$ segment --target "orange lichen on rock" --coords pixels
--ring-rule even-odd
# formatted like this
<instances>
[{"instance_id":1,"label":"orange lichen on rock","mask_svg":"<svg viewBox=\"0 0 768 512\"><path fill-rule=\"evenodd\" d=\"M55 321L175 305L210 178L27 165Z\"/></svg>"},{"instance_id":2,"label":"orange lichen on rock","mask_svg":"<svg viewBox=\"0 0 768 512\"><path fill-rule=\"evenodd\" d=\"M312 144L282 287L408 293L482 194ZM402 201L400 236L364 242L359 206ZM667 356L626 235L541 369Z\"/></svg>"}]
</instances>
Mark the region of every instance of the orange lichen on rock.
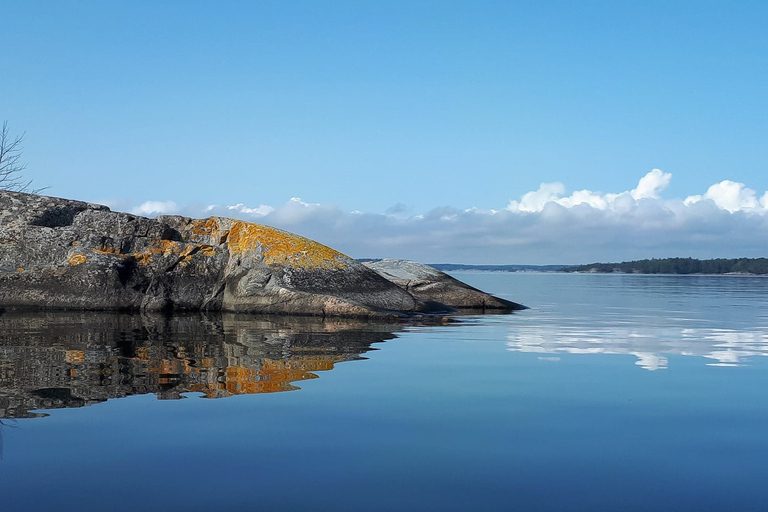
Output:
<instances>
[{"instance_id":1,"label":"orange lichen on rock","mask_svg":"<svg viewBox=\"0 0 768 512\"><path fill-rule=\"evenodd\" d=\"M262 225L238 221L232 225L229 231L228 243L230 251L235 254L260 250L266 264L271 265L287 265L303 268L346 268L343 254L328 247L303 237L288 232Z\"/></svg>"},{"instance_id":2,"label":"orange lichen on rock","mask_svg":"<svg viewBox=\"0 0 768 512\"><path fill-rule=\"evenodd\" d=\"M121 251L118 249L104 245L101 245L91 250L95 253L105 255L122 255Z\"/></svg>"},{"instance_id":3,"label":"orange lichen on rock","mask_svg":"<svg viewBox=\"0 0 768 512\"><path fill-rule=\"evenodd\" d=\"M188 232L197 237L206 236L212 237L218 244L224 243L226 241L229 231L227 230L222 230L218 217L211 217L206 219L200 219L191 221L187 228Z\"/></svg>"},{"instance_id":4,"label":"orange lichen on rock","mask_svg":"<svg viewBox=\"0 0 768 512\"><path fill-rule=\"evenodd\" d=\"M148 253L137 253L133 255L137 264L140 265L144 266L148 265L151 261L151 255Z\"/></svg>"},{"instance_id":5,"label":"orange lichen on rock","mask_svg":"<svg viewBox=\"0 0 768 512\"><path fill-rule=\"evenodd\" d=\"M134 253L131 255L136 259L137 264L145 266L150 264L153 255L167 256L170 255L182 255L182 246L179 242L168 240L155 240L151 246L146 251Z\"/></svg>"},{"instance_id":6,"label":"orange lichen on rock","mask_svg":"<svg viewBox=\"0 0 768 512\"><path fill-rule=\"evenodd\" d=\"M183 251L181 250L182 245L178 242L170 240L156 240L152 246L147 251L153 254L157 254L168 255L179 254Z\"/></svg>"},{"instance_id":7,"label":"orange lichen on rock","mask_svg":"<svg viewBox=\"0 0 768 512\"><path fill-rule=\"evenodd\" d=\"M150 264L153 256L176 256L180 257L179 263L184 265L197 251L208 257L213 256L217 253L212 246L203 244L190 244L169 240L156 239L152 243L152 245L142 252L138 252L129 254L123 252L119 249L105 245L101 245L91 250L95 253L102 255L111 255L123 257L132 257L136 260L137 264L145 266Z\"/></svg>"},{"instance_id":8,"label":"orange lichen on rock","mask_svg":"<svg viewBox=\"0 0 768 512\"><path fill-rule=\"evenodd\" d=\"M71 254L73 255L69 256L68 261L70 265L75 266L79 265L87 261L87 259L84 255L80 254Z\"/></svg>"},{"instance_id":9,"label":"orange lichen on rock","mask_svg":"<svg viewBox=\"0 0 768 512\"><path fill-rule=\"evenodd\" d=\"M24 267L18 267L17 270L19 272L23 272L25 270Z\"/></svg>"}]
</instances>

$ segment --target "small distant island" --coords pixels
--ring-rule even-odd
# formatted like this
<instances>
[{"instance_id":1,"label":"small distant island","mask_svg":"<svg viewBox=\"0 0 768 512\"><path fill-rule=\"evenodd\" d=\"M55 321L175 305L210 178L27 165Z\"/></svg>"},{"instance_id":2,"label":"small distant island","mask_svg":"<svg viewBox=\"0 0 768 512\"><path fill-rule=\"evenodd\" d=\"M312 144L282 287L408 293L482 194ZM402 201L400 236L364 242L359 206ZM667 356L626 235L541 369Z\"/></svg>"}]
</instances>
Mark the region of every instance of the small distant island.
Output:
<instances>
[{"instance_id":1,"label":"small distant island","mask_svg":"<svg viewBox=\"0 0 768 512\"><path fill-rule=\"evenodd\" d=\"M595 263L580 265L487 265L432 263L430 266L443 272L556 272L579 273L622 273L645 274L698 274L721 275L733 274L754 275L768 275L768 258L745 258L727 259L723 258L703 260L692 258L655 258L614 263ZM383 260L372 258L365 258L357 261L372 263Z\"/></svg>"},{"instance_id":2,"label":"small distant island","mask_svg":"<svg viewBox=\"0 0 768 512\"><path fill-rule=\"evenodd\" d=\"M486 264L465 264L443 263L429 263L429 266L443 272L555 272L572 266L563 264L541 265L511 264L502 265ZM384 261L380 258L361 258L356 261L364 263L374 263Z\"/></svg>"},{"instance_id":3,"label":"small distant island","mask_svg":"<svg viewBox=\"0 0 768 512\"><path fill-rule=\"evenodd\" d=\"M621 273L650 274L741 274L764 275L768 274L768 258L748 258L726 259L722 258L703 260L691 258L664 258L662 259L648 259L615 263L596 263L560 268L561 272Z\"/></svg>"}]
</instances>

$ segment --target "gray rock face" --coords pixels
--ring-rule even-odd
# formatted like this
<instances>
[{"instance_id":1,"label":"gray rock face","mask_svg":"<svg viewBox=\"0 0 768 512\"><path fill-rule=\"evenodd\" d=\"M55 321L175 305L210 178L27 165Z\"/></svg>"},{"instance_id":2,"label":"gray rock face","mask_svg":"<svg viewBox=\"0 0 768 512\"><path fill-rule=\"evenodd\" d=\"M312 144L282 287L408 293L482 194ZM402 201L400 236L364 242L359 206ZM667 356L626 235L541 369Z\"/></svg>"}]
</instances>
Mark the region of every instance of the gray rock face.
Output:
<instances>
[{"instance_id":1,"label":"gray rock face","mask_svg":"<svg viewBox=\"0 0 768 512\"><path fill-rule=\"evenodd\" d=\"M76 201L0 190L0 308L116 310L200 310L333 316L390 317L406 314L445 312L449 309L422 301L351 258L311 240L272 227L220 217L199 220L178 216L164 216L152 219L110 211L107 207Z\"/></svg>"},{"instance_id":2,"label":"gray rock face","mask_svg":"<svg viewBox=\"0 0 768 512\"><path fill-rule=\"evenodd\" d=\"M380 275L403 289L417 299L441 303L451 307L463 309L494 310L516 310L527 309L523 305L490 295L466 284L428 265L406 260L386 259L374 262L367 262L363 264L374 270Z\"/></svg>"}]
</instances>

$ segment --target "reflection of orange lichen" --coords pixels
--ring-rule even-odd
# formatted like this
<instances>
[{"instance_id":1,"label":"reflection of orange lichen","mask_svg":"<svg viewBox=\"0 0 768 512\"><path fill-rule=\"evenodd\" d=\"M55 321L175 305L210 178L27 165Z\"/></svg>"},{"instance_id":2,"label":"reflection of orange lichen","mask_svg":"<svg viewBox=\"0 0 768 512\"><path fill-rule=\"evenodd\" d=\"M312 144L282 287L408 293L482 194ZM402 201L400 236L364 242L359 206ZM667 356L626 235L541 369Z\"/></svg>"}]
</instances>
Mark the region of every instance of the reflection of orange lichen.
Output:
<instances>
[{"instance_id":1,"label":"reflection of orange lichen","mask_svg":"<svg viewBox=\"0 0 768 512\"><path fill-rule=\"evenodd\" d=\"M344 257L341 253L326 246L300 236L281 230L261 225L238 221L233 224L229 233L229 247L231 252L235 254L253 251L260 249L265 261L268 265L290 265L294 267L311 268L345 268L346 264L340 259Z\"/></svg>"},{"instance_id":2,"label":"reflection of orange lichen","mask_svg":"<svg viewBox=\"0 0 768 512\"><path fill-rule=\"evenodd\" d=\"M317 378L313 371L331 370L341 358L334 356L316 356L312 357L302 357L285 360L265 360L261 367L254 367L235 365L226 367L222 370L208 367L208 363L213 363L212 359L204 358L199 360L200 366L190 366L184 361L184 374L195 374L218 375L217 380L204 383L194 383L189 386L188 391L204 393L207 398L235 395L281 392L300 389L292 384L293 382ZM174 373L179 374L180 370L173 364L180 360L162 361L159 368L155 366L149 373L161 373L159 380L162 383L170 383L169 374Z\"/></svg>"},{"instance_id":3,"label":"reflection of orange lichen","mask_svg":"<svg viewBox=\"0 0 768 512\"><path fill-rule=\"evenodd\" d=\"M220 359L207 356L203 349L178 346L172 355L166 352L167 347L153 346L136 346L133 357L112 356L108 358L108 364L86 365L86 352L82 350L63 350L63 358L69 366L64 370L70 378L87 379L95 376L113 378L123 371L117 369L127 364L131 369L131 375L138 379L142 387L172 389L177 393L199 392L210 398L214 398L245 394L281 392L299 389L293 382L318 378L314 372L332 370L336 363L345 359L343 355L297 355L284 359L226 357L228 364ZM124 384L121 377L120 385Z\"/></svg>"},{"instance_id":4,"label":"reflection of orange lichen","mask_svg":"<svg viewBox=\"0 0 768 512\"><path fill-rule=\"evenodd\" d=\"M258 374L265 376L282 374L279 372L284 372L288 375L295 371L303 372L314 371L328 371L334 369L334 363L338 362L336 358L325 356L327 357L301 357L285 360L276 360L266 359Z\"/></svg>"},{"instance_id":5,"label":"reflection of orange lichen","mask_svg":"<svg viewBox=\"0 0 768 512\"><path fill-rule=\"evenodd\" d=\"M75 266L79 265L85 262L86 262L87 258L84 255L80 254L72 254L68 259L69 264Z\"/></svg>"},{"instance_id":6,"label":"reflection of orange lichen","mask_svg":"<svg viewBox=\"0 0 768 512\"><path fill-rule=\"evenodd\" d=\"M233 394L248 394L285 391L298 388L290 384L293 382L317 378L313 372L331 370L339 359L332 357L303 357L284 360L276 360L266 359L260 369L235 366L226 368L226 392Z\"/></svg>"},{"instance_id":7,"label":"reflection of orange lichen","mask_svg":"<svg viewBox=\"0 0 768 512\"><path fill-rule=\"evenodd\" d=\"M225 388L228 393L234 395L264 393L284 391L291 389L297 389L289 382L318 377L307 372L299 372L268 375L264 375L261 370L257 372L255 368L251 368L238 366L231 366L226 368L225 379Z\"/></svg>"},{"instance_id":8,"label":"reflection of orange lichen","mask_svg":"<svg viewBox=\"0 0 768 512\"><path fill-rule=\"evenodd\" d=\"M85 355L84 351L80 350L67 350L65 353L65 358L66 362L73 364L77 363L81 363L85 361Z\"/></svg>"}]
</instances>

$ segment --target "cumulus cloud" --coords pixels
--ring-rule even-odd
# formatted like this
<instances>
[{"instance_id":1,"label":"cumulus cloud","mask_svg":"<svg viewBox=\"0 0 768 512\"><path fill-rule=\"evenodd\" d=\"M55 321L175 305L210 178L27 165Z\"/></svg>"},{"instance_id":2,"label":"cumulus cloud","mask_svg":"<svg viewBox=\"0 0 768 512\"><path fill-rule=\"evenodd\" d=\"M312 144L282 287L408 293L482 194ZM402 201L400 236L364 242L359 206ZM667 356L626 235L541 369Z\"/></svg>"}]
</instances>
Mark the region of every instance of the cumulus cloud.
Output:
<instances>
[{"instance_id":1,"label":"cumulus cloud","mask_svg":"<svg viewBox=\"0 0 768 512\"><path fill-rule=\"evenodd\" d=\"M658 169L653 169L639 180L638 186L629 193L635 200L644 199L655 199L659 198L659 193L668 187L672 177L670 173L665 173Z\"/></svg>"},{"instance_id":2,"label":"cumulus cloud","mask_svg":"<svg viewBox=\"0 0 768 512\"><path fill-rule=\"evenodd\" d=\"M260 205L256 207L247 207L244 203L239 203L235 205L227 206L227 209L232 212L241 214L250 215L256 217L262 217L267 215L271 213L275 210L273 207L266 205ZM208 207L210 212L216 208L216 205L211 205Z\"/></svg>"},{"instance_id":3,"label":"cumulus cloud","mask_svg":"<svg viewBox=\"0 0 768 512\"><path fill-rule=\"evenodd\" d=\"M130 210L148 216L173 213L196 217L219 215L263 223L290 230L320 241L354 257L390 257L414 259L426 262L568 264L673 256L720 257L765 256L768 251L768 193L761 196L743 184L726 180L713 185L703 194L680 199L662 197L672 178L671 174L654 168L639 180L636 187L630 190L606 193L587 190L568 191L563 183L546 183L497 210L470 208L440 207L418 215L408 205L396 204L384 213L347 212L333 205L307 202L295 197L281 205L189 205L181 208L172 201L148 201Z\"/></svg>"},{"instance_id":4,"label":"cumulus cloud","mask_svg":"<svg viewBox=\"0 0 768 512\"><path fill-rule=\"evenodd\" d=\"M566 187L560 182L541 184L538 190L524 194L520 201L512 200L507 206L508 210L514 212L542 212L548 204L556 204L568 208L585 205L598 210L608 210L616 212L625 212L633 207L634 202L646 199L659 199L659 194L669 186L671 179L671 173L665 173L658 169L653 169L639 180L637 187L632 190L619 193L603 193L586 190L576 191L566 196Z\"/></svg>"},{"instance_id":5,"label":"cumulus cloud","mask_svg":"<svg viewBox=\"0 0 768 512\"><path fill-rule=\"evenodd\" d=\"M147 201L132 209L131 212L137 215L149 216L153 216L169 214L176 214L179 210L178 205L173 201Z\"/></svg>"},{"instance_id":6,"label":"cumulus cloud","mask_svg":"<svg viewBox=\"0 0 768 512\"><path fill-rule=\"evenodd\" d=\"M722 182L712 185L703 196L701 195L690 196L685 199L685 204L690 205L703 200L711 200L719 207L733 213L738 211L765 212L768 208L768 193L765 194L758 200L756 191L746 187L743 183L734 182L727 179Z\"/></svg>"}]
</instances>

